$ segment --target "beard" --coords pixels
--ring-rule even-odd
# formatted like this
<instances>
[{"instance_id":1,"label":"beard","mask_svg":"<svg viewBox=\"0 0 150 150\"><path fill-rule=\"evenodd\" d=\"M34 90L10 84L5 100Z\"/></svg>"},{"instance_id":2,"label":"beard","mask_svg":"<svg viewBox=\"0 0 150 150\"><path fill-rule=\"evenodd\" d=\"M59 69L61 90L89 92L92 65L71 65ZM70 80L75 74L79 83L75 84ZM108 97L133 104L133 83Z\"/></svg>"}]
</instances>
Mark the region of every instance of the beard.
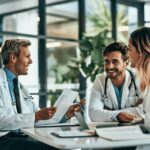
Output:
<instances>
[{"instance_id":1,"label":"beard","mask_svg":"<svg viewBox=\"0 0 150 150\"><path fill-rule=\"evenodd\" d=\"M123 72L124 71L120 71L117 69L106 69L107 76L111 79L117 79Z\"/></svg>"}]
</instances>

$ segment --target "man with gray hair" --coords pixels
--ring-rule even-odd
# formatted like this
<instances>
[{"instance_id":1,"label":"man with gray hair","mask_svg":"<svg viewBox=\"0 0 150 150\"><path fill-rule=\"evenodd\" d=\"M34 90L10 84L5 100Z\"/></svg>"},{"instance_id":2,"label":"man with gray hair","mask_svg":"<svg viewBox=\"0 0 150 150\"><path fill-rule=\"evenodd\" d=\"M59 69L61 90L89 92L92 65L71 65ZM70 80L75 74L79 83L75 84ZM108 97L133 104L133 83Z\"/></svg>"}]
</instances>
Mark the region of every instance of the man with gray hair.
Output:
<instances>
[{"instance_id":1,"label":"man with gray hair","mask_svg":"<svg viewBox=\"0 0 150 150\"><path fill-rule=\"evenodd\" d=\"M1 54L4 66L4 67L0 69L0 130L12 130L7 135L0 137L0 144L1 150L9 150L10 148L15 150L20 149L21 143L24 145L21 149L25 150L28 149L45 150L49 149L49 147L45 145L40 143L41 142L30 141L20 132L17 130L26 127L33 127L35 122L39 120L45 120L49 119L53 116L56 111L55 107L44 108L40 110L36 106L33 101L32 98L25 87L20 83L19 84L18 77L21 75L27 75L28 73L28 68L29 66L32 62L31 55L29 50L29 46L31 45L30 41L22 39L9 39L11 40L6 40L1 50ZM79 110L79 107L80 108L78 104L73 104L75 105L70 106L66 114L66 117L71 118L73 114L73 112ZM7 145L3 144L7 141ZM22 137L24 138L19 138ZM55 148L50 148L53 149Z\"/></svg>"},{"instance_id":2,"label":"man with gray hair","mask_svg":"<svg viewBox=\"0 0 150 150\"><path fill-rule=\"evenodd\" d=\"M30 41L26 40L14 39L10 39L12 40L6 40L2 48L2 49L1 53L4 66L4 68L0 69L0 89L1 93L0 98L0 110L1 108L0 115L0 129L8 129L10 130L19 129L23 127L32 127L36 121L41 120L43 120L51 118L55 112L56 111L54 107L46 108L39 110L38 109L33 102L29 94L22 84L21 85L18 81L18 76L21 75L27 75L28 73L28 68L32 61L30 56L31 56L29 49L30 44L31 45ZM18 87L18 92L19 96L17 98L17 91L15 91L16 83ZM23 96L28 97L27 101Z\"/></svg>"}]
</instances>

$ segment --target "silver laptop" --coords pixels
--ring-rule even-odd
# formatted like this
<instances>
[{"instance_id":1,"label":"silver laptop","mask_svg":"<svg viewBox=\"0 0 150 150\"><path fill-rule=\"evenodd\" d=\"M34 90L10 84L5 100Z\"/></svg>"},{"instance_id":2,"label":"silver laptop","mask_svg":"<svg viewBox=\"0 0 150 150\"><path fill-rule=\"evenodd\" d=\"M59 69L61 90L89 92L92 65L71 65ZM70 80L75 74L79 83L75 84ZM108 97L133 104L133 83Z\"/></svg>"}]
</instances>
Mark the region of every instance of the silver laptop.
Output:
<instances>
[{"instance_id":1,"label":"silver laptop","mask_svg":"<svg viewBox=\"0 0 150 150\"><path fill-rule=\"evenodd\" d=\"M82 130L90 130L88 129L93 130L94 128L93 127L97 128L110 127L114 127L119 125L119 122L110 122L112 121L108 122L91 122L92 127L93 126L92 128L89 124L89 127L88 125L84 119L81 113L79 112L74 112L74 114L76 117L79 123L79 125L80 125Z\"/></svg>"},{"instance_id":2,"label":"silver laptop","mask_svg":"<svg viewBox=\"0 0 150 150\"><path fill-rule=\"evenodd\" d=\"M76 117L83 131L84 130L89 130L90 129L88 125L85 121L81 113L79 112L74 112L74 114Z\"/></svg>"}]
</instances>

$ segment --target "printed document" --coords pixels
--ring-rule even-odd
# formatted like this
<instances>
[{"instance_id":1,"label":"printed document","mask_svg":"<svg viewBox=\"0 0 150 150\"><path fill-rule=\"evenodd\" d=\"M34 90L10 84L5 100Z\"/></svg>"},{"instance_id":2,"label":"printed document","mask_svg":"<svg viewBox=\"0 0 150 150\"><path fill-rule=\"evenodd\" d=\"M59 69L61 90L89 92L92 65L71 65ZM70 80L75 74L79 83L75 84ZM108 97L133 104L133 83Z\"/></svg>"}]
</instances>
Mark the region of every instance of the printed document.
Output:
<instances>
[{"instance_id":1,"label":"printed document","mask_svg":"<svg viewBox=\"0 0 150 150\"><path fill-rule=\"evenodd\" d=\"M54 107L56 107L56 112L53 117L47 120L42 120L38 121L35 125L37 126L38 125L46 124L59 123L67 111L69 107L73 104L73 102L77 96L78 94L78 92L72 90L66 89L65 89L59 97L56 102L55 101Z\"/></svg>"},{"instance_id":2,"label":"printed document","mask_svg":"<svg viewBox=\"0 0 150 150\"><path fill-rule=\"evenodd\" d=\"M116 140L128 140L143 139L148 139L150 138L150 134L144 134L141 129L139 125L136 125L132 126L124 126L116 127L104 128L96 129L96 134L100 137L106 139L115 141Z\"/></svg>"}]
</instances>

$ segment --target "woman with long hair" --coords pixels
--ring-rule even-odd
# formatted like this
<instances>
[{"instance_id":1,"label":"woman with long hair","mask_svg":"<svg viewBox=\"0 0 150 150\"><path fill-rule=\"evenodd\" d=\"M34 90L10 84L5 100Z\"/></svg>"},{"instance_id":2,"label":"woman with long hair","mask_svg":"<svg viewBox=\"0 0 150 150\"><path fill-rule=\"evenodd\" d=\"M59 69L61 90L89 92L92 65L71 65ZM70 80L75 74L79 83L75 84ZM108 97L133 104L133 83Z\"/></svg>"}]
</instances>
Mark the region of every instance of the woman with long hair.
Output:
<instances>
[{"instance_id":1,"label":"woman with long hair","mask_svg":"<svg viewBox=\"0 0 150 150\"><path fill-rule=\"evenodd\" d=\"M141 91L143 95L143 99L144 99L143 105L145 113L144 125L149 132L150 132L150 27L142 27L132 32L129 39L128 49L128 53L131 63L131 67L135 67L137 69L140 81L140 85ZM140 150L142 149L146 150L150 149L150 145L146 146L140 146L136 149Z\"/></svg>"}]
</instances>

